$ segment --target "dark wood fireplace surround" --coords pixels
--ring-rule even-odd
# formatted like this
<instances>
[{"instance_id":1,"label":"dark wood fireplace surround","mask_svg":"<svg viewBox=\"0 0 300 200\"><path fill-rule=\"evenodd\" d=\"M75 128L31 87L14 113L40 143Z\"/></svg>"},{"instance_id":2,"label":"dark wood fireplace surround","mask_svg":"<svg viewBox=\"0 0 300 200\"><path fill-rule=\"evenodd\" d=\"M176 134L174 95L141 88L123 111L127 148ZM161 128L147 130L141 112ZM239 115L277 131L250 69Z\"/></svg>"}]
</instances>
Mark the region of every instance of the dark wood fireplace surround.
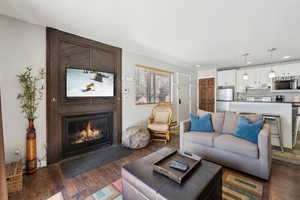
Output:
<instances>
[{"instance_id":1,"label":"dark wood fireplace surround","mask_svg":"<svg viewBox=\"0 0 300 200\"><path fill-rule=\"evenodd\" d=\"M121 69L122 49L111 46L95 41L64 32L51 28L47 28L47 160L48 164L54 163L63 159L63 139L64 121L65 117L112 112L113 116L113 135L112 144L119 144L121 139L122 119L121 94ZM81 69L98 70L108 72L113 72L115 75L115 93L114 97L96 98L74 98L70 99L65 97L65 67L73 67Z\"/></svg>"}]
</instances>

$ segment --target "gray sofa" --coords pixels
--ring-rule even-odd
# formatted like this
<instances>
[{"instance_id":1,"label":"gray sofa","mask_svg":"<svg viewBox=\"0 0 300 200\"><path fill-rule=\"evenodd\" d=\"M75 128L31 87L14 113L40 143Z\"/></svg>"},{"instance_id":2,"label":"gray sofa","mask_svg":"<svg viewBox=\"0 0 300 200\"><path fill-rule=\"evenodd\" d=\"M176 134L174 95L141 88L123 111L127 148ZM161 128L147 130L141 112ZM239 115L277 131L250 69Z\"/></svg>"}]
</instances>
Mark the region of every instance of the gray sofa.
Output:
<instances>
[{"instance_id":1,"label":"gray sofa","mask_svg":"<svg viewBox=\"0 0 300 200\"><path fill-rule=\"evenodd\" d=\"M226 112L224 113L211 113L213 127L215 132L211 133L201 132L191 132L190 127L191 123L189 119L180 123L180 149L184 151L188 151L199 155L208 160L210 160L228 167L233 168L264 179L268 180L269 178L271 167L271 138L268 124L265 124L258 137L258 145L243 139L238 138L233 135L238 125L241 114L230 112ZM262 116L253 114L251 115L244 115L242 116L253 122L260 120ZM208 113L198 109L198 117Z\"/></svg>"}]
</instances>

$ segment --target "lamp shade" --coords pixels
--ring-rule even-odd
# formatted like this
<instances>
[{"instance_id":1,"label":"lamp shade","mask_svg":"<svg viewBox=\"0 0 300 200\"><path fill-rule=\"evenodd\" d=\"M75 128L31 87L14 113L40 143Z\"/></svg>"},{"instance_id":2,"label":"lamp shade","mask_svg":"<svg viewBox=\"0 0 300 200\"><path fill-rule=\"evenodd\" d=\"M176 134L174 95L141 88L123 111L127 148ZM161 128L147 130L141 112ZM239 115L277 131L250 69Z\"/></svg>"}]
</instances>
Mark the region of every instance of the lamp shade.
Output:
<instances>
[{"instance_id":1,"label":"lamp shade","mask_svg":"<svg viewBox=\"0 0 300 200\"><path fill-rule=\"evenodd\" d=\"M275 78L276 75L274 71L272 70L271 70L268 75L270 79L271 78Z\"/></svg>"},{"instance_id":2,"label":"lamp shade","mask_svg":"<svg viewBox=\"0 0 300 200\"><path fill-rule=\"evenodd\" d=\"M249 78L247 73L245 72L243 75L243 80L248 80L248 78Z\"/></svg>"}]
</instances>

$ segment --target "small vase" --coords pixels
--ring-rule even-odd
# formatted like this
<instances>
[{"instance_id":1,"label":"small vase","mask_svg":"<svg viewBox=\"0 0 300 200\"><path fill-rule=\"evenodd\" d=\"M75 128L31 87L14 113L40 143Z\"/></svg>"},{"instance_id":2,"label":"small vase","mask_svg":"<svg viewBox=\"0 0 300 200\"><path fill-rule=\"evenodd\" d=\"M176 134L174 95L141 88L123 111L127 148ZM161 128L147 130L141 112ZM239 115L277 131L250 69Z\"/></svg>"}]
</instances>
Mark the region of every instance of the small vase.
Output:
<instances>
[{"instance_id":1,"label":"small vase","mask_svg":"<svg viewBox=\"0 0 300 200\"><path fill-rule=\"evenodd\" d=\"M33 120L29 120L29 124L27 130L26 149L26 170L27 174L34 174L37 170L37 160L36 141L36 134L34 126Z\"/></svg>"}]
</instances>

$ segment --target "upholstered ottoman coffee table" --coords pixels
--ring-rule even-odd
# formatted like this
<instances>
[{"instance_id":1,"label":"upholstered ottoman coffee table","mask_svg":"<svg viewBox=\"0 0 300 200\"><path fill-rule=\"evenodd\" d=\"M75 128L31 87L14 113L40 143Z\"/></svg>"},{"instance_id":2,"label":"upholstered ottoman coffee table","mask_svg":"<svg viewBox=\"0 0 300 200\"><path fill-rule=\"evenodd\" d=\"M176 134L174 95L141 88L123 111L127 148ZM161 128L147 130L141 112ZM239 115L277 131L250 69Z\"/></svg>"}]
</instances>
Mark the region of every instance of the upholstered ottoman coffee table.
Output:
<instances>
[{"instance_id":1,"label":"upholstered ottoman coffee table","mask_svg":"<svg viewBox=\"0 0 300 200\"><path fill-rule=\"evenodd\" d=\"M222 200L222 166L203 160L199 166L193 170L191 174L183 183L179 184L164 176L153 171L152 164L156 161L162 158L174 150L166 147L145 157L135 161L122 167L123 191L123 198L127 200L194 200L199 199Z\"/></svg>"}]
</instances>

